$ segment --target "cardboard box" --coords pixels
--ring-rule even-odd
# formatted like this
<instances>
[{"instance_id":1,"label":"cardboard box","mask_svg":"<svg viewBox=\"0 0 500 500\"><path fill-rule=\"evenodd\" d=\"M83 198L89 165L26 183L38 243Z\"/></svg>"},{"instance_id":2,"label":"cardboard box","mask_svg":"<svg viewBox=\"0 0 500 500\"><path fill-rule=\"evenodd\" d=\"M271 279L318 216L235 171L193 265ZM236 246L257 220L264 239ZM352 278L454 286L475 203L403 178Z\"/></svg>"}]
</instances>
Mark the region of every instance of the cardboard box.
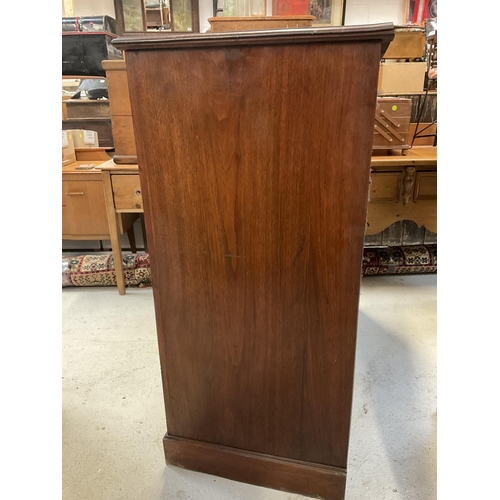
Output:
<instances>
[{"instance_id":1,"label":"cardboard box","mask_svg":"<svg viewBox=\"0 0 500 500\"><path fill-rule=\"evenodd\" d=\"M426 70L427 66L427 62L385 62L380 64L378 87L378 93L396 93L403 94L423 91Z\"/></svg>"},{"instance_id":2,"label":"cardboard box","mask_svg":"<svg viewBox=\"0 0 500 500\"><path fill-rule=\"evenodd\" d=\"M95 131L79 129L72 129L66 131L72 134L73 143L75 148L84 148L99 147L98 133Z\"/></svg>"},{"instance_id":3,"label":"cardboard box","mask_svg":"<svg viewBox=\"0 0 500 500\"><path fill-rule=\"evenodd\" d=\"M62 131L62 166L76 161L76 156L73 138L71 131Z\"/></svg>"}]
</instances>

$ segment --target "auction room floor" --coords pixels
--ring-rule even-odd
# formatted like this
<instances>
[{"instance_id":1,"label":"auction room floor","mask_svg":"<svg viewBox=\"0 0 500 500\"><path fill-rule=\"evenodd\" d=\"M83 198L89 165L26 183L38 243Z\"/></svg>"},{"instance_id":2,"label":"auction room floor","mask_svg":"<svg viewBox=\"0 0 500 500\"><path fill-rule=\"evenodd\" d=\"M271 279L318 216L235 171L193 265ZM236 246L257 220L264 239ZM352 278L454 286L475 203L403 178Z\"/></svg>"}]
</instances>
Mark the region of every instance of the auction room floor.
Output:
<instances>
[{"instance_id":1,"label":"auction room floor","mask_svg":"<svg viewBox=\"0 0 500 500\"><path fill-rule=\"evenodd\" d=\"M63 338L63 500L299 500L307 497L253 486L165 465L161 440L166 430L152 295L152 289L127 289L126 295L120 296L115 287L100 288L64 288L62 292ZM362 282L346 500L405 499L432 499L436 497L436 283L437 275L364 277Z\"/></svg>"}]
</instances>

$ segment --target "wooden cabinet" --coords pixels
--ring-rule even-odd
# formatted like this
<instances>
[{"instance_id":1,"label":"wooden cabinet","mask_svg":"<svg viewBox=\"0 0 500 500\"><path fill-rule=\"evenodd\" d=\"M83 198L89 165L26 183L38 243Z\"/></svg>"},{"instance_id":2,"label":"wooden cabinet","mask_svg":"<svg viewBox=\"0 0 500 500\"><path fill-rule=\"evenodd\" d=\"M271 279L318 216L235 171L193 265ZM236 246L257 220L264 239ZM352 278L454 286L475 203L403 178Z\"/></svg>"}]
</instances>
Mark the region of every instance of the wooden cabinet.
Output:
<instances>
[{"instance_id":1,"label":"wooden cabinet","mask_svg":"<svg viewBox=\"0 0 500 500\"><path fill-rule=\"evenodd\" d=\"M393 35L392 23L362 27L304 29L170 36L166 35L121 37L112 43L126 51L127 70L150 257L168 433L163 440L167 463L244 482L335 500L344 498L350 423L361 266L365 229L379 59Z\"/></svg>"},{"instance_id":2,"label":"wooden cabinet","mask_svg":"<svg viewBox=\"0 0 500 500\"><path fill-rule=\"evenodd\" d=\"M409 151L407 156L398 155L386 156L373 156L372 163L371 179L367 217L367 235L374 235L384 230L396 221L410 220L415 222L419 227L423 226L430 231L437 233L437 147L414 147Z\"/></svg>"},{"instance_id":3,"label":"wooden cabinet","mask_svg":"<svg viewBox=\"0 0 500 500\"><path fill-rule=\"evenodd\" d=\"M66 180L69 176L63 176L62 187L62 230L64 239L70 239L79 236L88 239L90 235L97 239L104 239L109 232L102 186L100 175L96 176L82 174L71 180Z\"/></svg>"},{"instance_id":4,"label":"wooden cabinet","mask_svg":"<svg viewBox=\"0 0 500 500\"><path fill-rule=\"evenodd\" d=\"M62 239L73 240L110 240L110 234L101 171L97 170L82 171L75 168L82 164L94 163L98 165L104 161L77 161L62 167ZM119 214L117 223L119 235L127 232L132 247L135 252L135 238L133 230L133 224L139 218L139 214Z\"/></svg>"}]
</instances>

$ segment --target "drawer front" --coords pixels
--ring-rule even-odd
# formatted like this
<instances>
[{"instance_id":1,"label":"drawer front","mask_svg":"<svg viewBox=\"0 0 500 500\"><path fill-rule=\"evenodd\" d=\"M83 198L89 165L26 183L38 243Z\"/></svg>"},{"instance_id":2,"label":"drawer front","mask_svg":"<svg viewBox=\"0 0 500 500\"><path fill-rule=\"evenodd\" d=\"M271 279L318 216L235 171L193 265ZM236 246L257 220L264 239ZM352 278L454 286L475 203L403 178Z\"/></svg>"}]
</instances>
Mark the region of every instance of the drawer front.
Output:
<instances>
[{"instance_id":1,"label":"drawer front","mask_svg":"<svg viewBox=\"0 0 500 500\"><path fill-rule=\"evenodd\" d=\"M437 200L437 172L417 172L416 176L414 196L414 201L427 200Z\"/></svg>"},{"instance_id":2,"label":"drawer front","mask_svg":"<svg viewBox=\"0 0 500 500\"><path fill-rule=\"evenodd\" d=\"M391 202L396 203L400 200L401 194L403 175L403 171L393 171L391 172L372 172L371 176L370 193L370 202Z\"/></svg>"},{"instance_id":3,"label":"drawer front","mask_svg":"<svg viewBox=\"0 0 500 500\"><path fill-rule=\"evenodd\" d=\"M68 236L99 235L108 235L109 231L102 181L66 181L62 180L62 234Z\"/></svg>"},{"instance_id":4,"label":"drawer front","mask_svg":"<svg viewBox=\"0 0 500 500\"><path fill-rule=\"evenodd\" d=\"M139 175L135 174L136 175L113 175L111 179L115 206L117 210L124 209L143 210L143 203Z\"/></svg>"},{"instance_id":5,"label":"drawer front","mask_svg":"<svg viewBox=\"0 0 500 500\"><path fill-rule=\"evenodd\" d=\"M136 156L136 149L132 118L131 116L114 116L112 120L113 135L115 151L116 155L127 156Z\"/></svg>"}]
</instances>

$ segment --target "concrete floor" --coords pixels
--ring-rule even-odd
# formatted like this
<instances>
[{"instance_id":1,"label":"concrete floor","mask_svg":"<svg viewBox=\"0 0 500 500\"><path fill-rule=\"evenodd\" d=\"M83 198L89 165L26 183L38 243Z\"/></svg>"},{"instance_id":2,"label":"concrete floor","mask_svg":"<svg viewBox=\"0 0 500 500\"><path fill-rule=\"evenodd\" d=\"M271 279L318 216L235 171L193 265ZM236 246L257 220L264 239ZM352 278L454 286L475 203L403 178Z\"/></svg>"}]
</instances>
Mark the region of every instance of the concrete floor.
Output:
<instances>
[{"instance_id":1,"label":"concrete floor","mask_svg":"<svg viewBox=\"0 0 500 500\"><path fill-rule=\"evenodd\" d=\"M63 500L298 500L306 497L253 486L164 465L162 439L166 430L151 289L128 289L126 296L120 296L115 288L66 288L62 290L63 340ZM436 275L367 277L362 280L353 409L346 500L413 499L436 499Z\"/></svg>"}]
</instances>

